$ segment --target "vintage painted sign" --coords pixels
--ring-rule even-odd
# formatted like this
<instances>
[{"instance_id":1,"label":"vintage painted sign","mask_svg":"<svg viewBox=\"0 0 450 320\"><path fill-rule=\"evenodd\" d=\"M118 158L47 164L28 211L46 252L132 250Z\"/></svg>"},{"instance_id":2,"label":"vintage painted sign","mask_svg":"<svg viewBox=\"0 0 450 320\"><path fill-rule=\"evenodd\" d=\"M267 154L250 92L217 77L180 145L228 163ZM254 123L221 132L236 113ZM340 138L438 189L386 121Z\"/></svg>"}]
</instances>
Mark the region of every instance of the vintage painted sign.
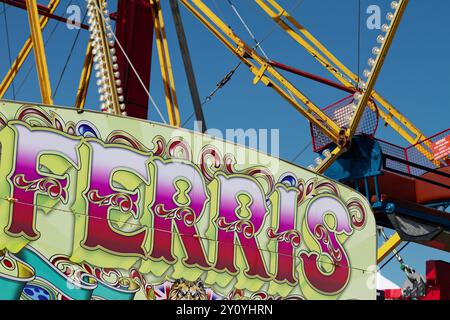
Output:
<instances>
[{"instance_id":1,"label":"vintage painted sign","mask_svg":"<svg viewBox=\"0 0 450 320\"><path fill-rule=\"evenodd\" d=\"M0 299L375 299L376 232L374 218L369 205L363 197L349 188L304 169L246 148L195 133L134 119L129 119L92 112L77 113L73 110L0 102Z\"/></svg>"}]
</instances>

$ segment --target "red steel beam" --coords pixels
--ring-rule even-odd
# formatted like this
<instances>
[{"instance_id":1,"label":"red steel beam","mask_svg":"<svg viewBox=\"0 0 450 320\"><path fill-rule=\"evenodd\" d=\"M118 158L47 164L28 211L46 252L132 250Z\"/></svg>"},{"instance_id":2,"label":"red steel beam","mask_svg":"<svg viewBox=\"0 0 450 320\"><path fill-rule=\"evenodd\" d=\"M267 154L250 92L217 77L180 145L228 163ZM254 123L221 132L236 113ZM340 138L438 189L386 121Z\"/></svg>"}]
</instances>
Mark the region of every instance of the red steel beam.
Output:
<instances>
[{"instance_id":1,"label":"red steel beam","mask_svg":"<svg viewBox=\"0 0 450 320\"><path fill-rule=\"evenodd\" d=\"M49 8L43 5L38 4L38 13L51 19L62 22L67 23L69 19L53 14L49 13ZM0 0L0 2L22 9L26 10L26 5L25 0ZM75 23L74 25L81 27L83 29L88 30L89 28L90 27L84 24Z\"/></svg>"},{"instance_id":2,"label":"red steel beam","mask_svg":"<svg viewBox=\"0 0 450 320\"><path fill-rule=\"evenodd\" d=\"M273 61L269 61L269 64L272 66L285 71L301 76L312 80L318 82L335 88L349 93L353 93L357 92L353 89L349 88L338 83L316 75L288 66L279 62Z\"/></svg>"},{"instance_id":3,"label":"red steel beam","mask_svg":"<svg viewBox=\"0 0 450 320\"><path fill-rule=\"evenodd\" d=\"M116 23L116 36L136 70L143 83L148 89L150 84L151 66L153 39L153 19L150 5L148 0L119 0L117 11L114 15L117 18ZM149 98L147 94L132 68L128 62L123 52L117 48L116 51L122 85L125 103L128 116L144 119L147 119L148 111Z\"/></svg>"}]
</instances>

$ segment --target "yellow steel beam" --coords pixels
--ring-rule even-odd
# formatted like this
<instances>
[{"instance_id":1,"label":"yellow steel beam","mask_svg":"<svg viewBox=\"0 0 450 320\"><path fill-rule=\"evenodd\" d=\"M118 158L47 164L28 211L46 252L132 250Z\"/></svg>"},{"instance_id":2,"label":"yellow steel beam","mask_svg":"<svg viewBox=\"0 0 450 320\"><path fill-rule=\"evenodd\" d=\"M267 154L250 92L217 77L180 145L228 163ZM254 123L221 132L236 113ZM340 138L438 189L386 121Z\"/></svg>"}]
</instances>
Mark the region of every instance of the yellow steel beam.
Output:
<instances>
[{"instance_id":1,"label":"yellow steel beam","mask_svg":"<svg viewBox=\"0 0 450 320\"><path fill-rule=\"evenodd\" d=\"M31 35L33 46L40 89L43 103L45 104L52 105L53 103L51 91L51 86L48 71L46 58L44 46L42 36L42 31L40 25L36 0L26 0L27 11Z\"/></svg>"},{"instance_id":2,"label":"yellow steel beam","mask_svg":"<svg viewBox=\"0 0 450 320\"><path fill-rule=\"evenodd\" d=\"M89 41L87 46L85 58L83 67L81 75L78 89L77 94L75 106L77 110L82 110L84 109L87 93L90 79L92 71L93 58L92 45L91 41Z\"/></svg>"},{"instance_id":3,"label":"yellow steel beam","mask_svg":"<svg viewBox=\"0 0 450 320\"><path fill-rule=\"evenodd\" d=\"M291 104L298 111L310 121L319 127L321 131L329 137L334 142L338 145L341 129L310 100L306 96L279 73L263 58L257 54L254 50L237 36L233 32L223 21L219 18L200 0L179 0L204 26L234 54L246 65L255 76L254 83L261 82L273 89ZM294 96L293 98L290 93ZM297 99L301 102L300 104Z\"/></svg>"},{"instance_id":4,"label":"yellow steel beam","mask_svg":"<svg viewBox=\"0 0 450 320\"><path fill-rule=\"evenodd\" d=\"M393 250L399 246L402 241L398 233L396 233L390 237L387 241L383 243L383 245L378 249L377 254L377 263L379 263L389 255Z\"/></svg>"},{"instance_id":5,"label":"yellow steel beam","mask_svg":"<svg viewBox=\"0 0 450 320\"><path fill-rule=\"evenodd\" d=\"M26 41L15 60L2 81L0 85L0 99L2 99L9 88L13 80L20 70L29 54L33 46L31 35ZM61 0L51 0L48 5L49 13L53 14ZM41 31L45 28L49 20L49 18L45 16L42 16L39 23Z\"/></svg>"},{"instance_id":6,"label":"yellow steel beam","mask_svg":"<svg viewBox=\"0 0 450 320\"><path fill-rule=\"evenodd\" d=\"M322 65L337 79L346 86L351 88L355 88L359 78L338 59L322 44L302 25L297 21L281 6L274 0L254 0L272 19L298 43L302 46ZM405 117L397 110L382 96L373 89L372 97L378 101L384 109L378 108L378 112L381 118L411 144L415 144L426 139L426 136ZM419 145L415 147L425 156L436 165L440 166L440 164L433 160L432 153L428 150L431 144L427 143L425 147ZM373 104L369 103L369 107L376 108Z\"/></svg>"},{"instance_id":7,"label":"yellow steel beam","mask_svg":"<svg viewBox=\"0 0 450 320\"><path fill-rule=\"evenodd\" d=\"M382 68L384 62L404 13L409 2L409 0L400 0L394 14L391 25L387 31L381 46L378 53L372 70L368 76L367 84L365 82L365 88L362 88L362 96L358 103L352 120L349 127L346 132L347 139L351 140L356 131L369 100L371 98L374 87Z\"/></svg>"},{"instance_id":8,"label":"yellow steel beam","mask_svg":"<svg viewBox=\"0 0 450 320\"><path fill-rule=\"evenodd\" d=\"M164 21L160 4L160 0L149 0L152 6L154 21L154 25L158 54L163 82L164 86L166 103L170 124L174 126L180 127L181 125L177 97L176 93L172 67L169 51L166 35Z\"/></svg>"},{"instance_id":9,"label":"yellow steel beam","mask_svg":"<svg viewBox=\"0 0 450 320\"><path fill-rule=\"evenodd\" d=\"M290 16L290 14L275 1L271 0L254 0L274 21L281 28L292 38L303 47L323 66L337 78L341 80L343 77L338 68L335 67L332 62L328 61L328 59L318 51L298 33L306 29ZM352 82L347 80L342 83L350 88L354 88ZM335 59L335 64L346 69L344 65ZM299 32L295 31L287 22L292 23ZM347 69L349 73L351 71Z\"/></svg>"}]
</instances>

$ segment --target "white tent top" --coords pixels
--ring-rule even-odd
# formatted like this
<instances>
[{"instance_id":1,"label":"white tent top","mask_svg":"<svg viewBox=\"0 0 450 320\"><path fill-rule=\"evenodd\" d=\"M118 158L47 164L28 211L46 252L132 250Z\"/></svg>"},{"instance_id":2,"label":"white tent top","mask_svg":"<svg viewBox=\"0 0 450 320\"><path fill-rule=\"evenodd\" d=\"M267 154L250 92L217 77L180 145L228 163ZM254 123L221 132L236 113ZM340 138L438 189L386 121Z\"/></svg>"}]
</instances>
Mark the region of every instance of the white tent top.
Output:
<instances>
[{"instance_id":1,"label":"white tent top","mask_svg":"<svg viewBox=\"0 0 450 320\"><path fill-rule=\"evenodd\" d=\"M390 280L381 275L381 273L377 273L377 284L376 286L378 290L400 289L401 289L399 286Z\"/></svg>"}]
</instances>

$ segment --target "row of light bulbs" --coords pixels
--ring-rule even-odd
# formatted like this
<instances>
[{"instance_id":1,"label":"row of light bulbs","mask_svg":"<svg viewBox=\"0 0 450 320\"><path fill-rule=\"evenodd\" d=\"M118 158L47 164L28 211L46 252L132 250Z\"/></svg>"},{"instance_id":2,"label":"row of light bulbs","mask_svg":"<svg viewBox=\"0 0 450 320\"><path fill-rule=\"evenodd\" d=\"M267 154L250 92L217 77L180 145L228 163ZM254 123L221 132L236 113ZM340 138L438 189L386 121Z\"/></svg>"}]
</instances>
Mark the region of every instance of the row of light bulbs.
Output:
<instances>
[{"instance_id":1,"label":"row of light bulbs","mask_svg":"<svg viewBox=\"0 0 450 320\"><path fill-rule=\"evenodd\" d=\"M322 153L322 156L319 156L315 158L316 167L315 165L312 165L308 166L308 169L312 171L316 171L316 168L320 166L327 160L332 156L331 152L329 149L325 149Z\"/></svg>"},{"instance_id":2,"label":"row of light bulbs","mask_svg":"<svg viewBox=\"0 0 450 320\"><path fill-rule=\"evenodd\" d=\"M385 16L388 21L389 22L382 25L381 30L384 34L377 35L377 43L379 44L372 49L372 53L375 57L369 58L368 63L369 68L365 69L363 72L363 77L367 79L371 76L374 67L379 56L381 52L381 48L386 40L386 35L390 30L391 26L396 14L399 7L399 1L392 1L390 6L395 11L394 13L390 12ZM358 102L362 99L362 93L358 90L354 95L354 110L356 110ZM362 91L366 89L367 85L365 81L361 80L358 84L358 89Z\"/></svg>"},{"instance_id":3,"label":"row of light bulbs","mask_svg":"<svg viewBox=\"0 0 450 320\"><path fill-rule=\"evenodd\" d=\"M93 49L95 75L97 79L96 83L98 87L99 98L102 112L110 113L114 113L114 106L113 98L114 91L110 89L115 86L118 97L119 105L122 115L126 116L123 92L120 79L119 66L117 63L116 49L114 47L115 41L110 24L110 19L106 1L86 0L87 4L87 11L90 35ZM108 76L108 60L106 55L109 55L112 66L113 74L110 79ZM101 32L103 22L106 31L107 43L103 43Z\"/></svg>"},{"instance_id":4,"label":"row of light bulbs","mask_svg":"<svg viewBox=\"0 0 450 320\"><path fill-rule=\"evenodd\" d=\"M391 29L390 25L386 23L382 25L381 30L384 34L378 35L376 41L379 44L372 49L372 54L376 57L372 57L368 59L368 68L363 71L363 77L367 79L371 76L374 67L379 56L381 52L381 47L386 40L386 33ZM362 94L361 91L366 90L367 84L364 80L360 80L358 84L358 91L354 95L354 100L351 106L351 114L345 119L345 123L350 124L356 111L359 102L362 98ZM386 18L391 24L394 19L396 13L389 12L386 16ZM399 1L391 1L391 8L395 10L399 8Z\"/></svg>"},{"instance_id":5,"label":"row of light bulbs","mask_svg":"<svg viewBox=\"0 0 450 320\"><path fill-rule=\"evenodd\" d=\"M394 13L390 12L386 15L386 18L389 22L382 25L381 30L384 34L380 34L377 38L377 42L379 45L375 46L372 50L372 52L375 57L371 57L368 61L369 68L364 70L363 73L364 78L368 79L371 75L379 55L380 55L382 46L386 40L386 34L390 31L391 25L394 19L398 9L400 5L398 1L391 1L390 7L394 10ZM352 113L346 119L346 123L350 124L356 111L358 105L363 96L361 92L366 89L367 83L362 80L358 84L358 91L354 95L354 100L351 106ZM330 150L327 149L322 152L322 155L317 157L315 160L315 165L308 166L308 169L312 171L316 171L320 166L332 156Z\"/></svg>"}]
</instances>

